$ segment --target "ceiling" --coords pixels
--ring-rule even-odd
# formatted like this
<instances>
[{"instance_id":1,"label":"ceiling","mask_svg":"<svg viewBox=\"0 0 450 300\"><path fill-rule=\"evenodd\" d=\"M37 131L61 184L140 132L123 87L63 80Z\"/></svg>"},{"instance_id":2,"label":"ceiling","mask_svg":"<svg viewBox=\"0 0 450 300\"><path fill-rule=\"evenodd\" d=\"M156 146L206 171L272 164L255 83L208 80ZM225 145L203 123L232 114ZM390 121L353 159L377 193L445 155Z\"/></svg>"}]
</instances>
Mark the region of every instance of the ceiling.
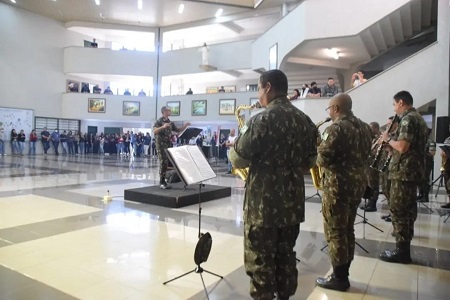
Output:
<instances>
[{"instance_id":1,"label":"ceiling","mask_svg":"<svg viewBox=\"0 0 450 300\"><path fill-rule=\"evenodd\" d=\"M143 5L141 10L138 9L138 0L99 0L101 5L96 5L95 0L15 0L17 4L13 4L10 0L0 0L2 2L11 5L60 21L64 23L73 21L130 25L161 27L186 23L210 19L215 19L215 14L219 8L223 9L222 17L225 17L241 13L249 12L257 16L260 11L272 8L280 8L285 3L289 5L299 3L301 0L262 0L261 4L255 9L251 6L260 2L255 0L203 0L199 1L193 0L142 0ZM184 10L182 14L178 13L179 4L184 4Z\"/></svg>"}]
</instances>

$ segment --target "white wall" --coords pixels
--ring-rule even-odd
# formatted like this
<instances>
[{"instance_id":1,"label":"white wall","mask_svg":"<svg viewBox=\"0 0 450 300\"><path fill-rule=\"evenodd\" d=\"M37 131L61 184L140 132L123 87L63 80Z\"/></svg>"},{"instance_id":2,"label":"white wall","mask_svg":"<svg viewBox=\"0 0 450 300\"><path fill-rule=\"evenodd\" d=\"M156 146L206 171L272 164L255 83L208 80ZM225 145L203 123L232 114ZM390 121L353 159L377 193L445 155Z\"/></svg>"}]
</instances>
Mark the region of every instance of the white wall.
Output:
<instances>
[{"instance_id":1,"label":"white wall","mask_svg":"<svg viewBox=\"0 0 450 300\"><path fill-rule=\"evenodd\" d=\"M240 42L235 42L219 44L209 46L209 64L214 66L219 70L226 70L247 69L251 69L251 41L238 41ZM169 51L161 54L160 59L160 76L197 73L203 72L200 68L202 55L198 48L189 48L179 50Z\"/></svg>"},{"instance_id":2,"label":"white wall","mask_svg":"<svg viewBox=\"0 0 450 300\"><path fill-rule=\"evenodd\" d=\"M117 51L105 48L68 47L64 49L64 73L80 73L99 74L122 75L145 76L151 76L156 79L157 69L157 54L154 52L130 51Z\"/></svg>"},{"instance_id":3,"label":"white wall","mask_svg":"<svg viewBox=\"0 0 450 300\"><path fill-rule=\"evenodd\" d=\"M92 94L80 93L65 93L62 97L60 118L87 120L98 120L115 122L115 121L132 123L147 124L155 120L155 97L141 97L117 95ZM106 99L106 106L105 113L88 113L88 98L101 98ZM140 102L140 116L124 116L122 113L123 101L135 101ZM111 126L107 125L107 127L115 127Z\"/></svg>"},{"instance_id":4,"label":"white wall","mask_svg":"<svg viewBox=\"0 0 450 300\"><path fill-rule=\"evenodd\" d=\"M158 101L158 108L157 106L158 117L161 115L160 110L161 107L166 105L168 101L180 101L180 116L172 116L170 120L177 121L202 122L209 123L232 122L236 122L236 119L234 115L219 115L219 99L236 99L236 108L240 105L250 105L250 98L257 98L257 92L238 92L236 93L228 93L206 94L199 94L180 96L173 96L161 97ZM207 112L206 116L191 116L192 100L207 100Z\"/></svg>"},{"instance_id":5,"label":"white wall","mask_svg":"<svg viewBox=\"0 0 450 300\"><path fill-rule=\"evenodd\" d=\"M0 18L1 22L0 31L1 42L0 49L0 88L2 92L0 100L2 106L7 107L33 109L36 116L60 117L62 95L66 87L66 77L63 72L63 48L72 45L83 46L83 40L89 38L80 34L68 31L61 23L0 2Z\"/></svg>"}]
</instances>

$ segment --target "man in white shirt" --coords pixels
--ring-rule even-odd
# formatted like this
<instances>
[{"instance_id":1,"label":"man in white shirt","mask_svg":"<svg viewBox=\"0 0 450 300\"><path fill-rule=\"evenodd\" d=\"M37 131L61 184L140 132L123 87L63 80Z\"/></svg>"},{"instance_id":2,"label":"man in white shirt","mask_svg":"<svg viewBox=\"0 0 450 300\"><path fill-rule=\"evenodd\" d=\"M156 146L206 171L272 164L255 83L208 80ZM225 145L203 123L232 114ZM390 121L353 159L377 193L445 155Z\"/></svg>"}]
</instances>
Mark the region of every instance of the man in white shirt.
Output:
<instances>
[{"instance_id":1,"label":"man in white shirt","mask_svg":"<svg viewBox=\"0 0 450 300\"><path fill-rule=\"evenodd\" d=\"M227 148L228 165L228 169L227 174L231 174L232 169L232 165L230 160L229 158L229 154L230 150L234 145L235 141L237 137L235 134L235 129L231 129L230 132L230 134L225 144L225 145Z\"/></svg>"}]
</instances>

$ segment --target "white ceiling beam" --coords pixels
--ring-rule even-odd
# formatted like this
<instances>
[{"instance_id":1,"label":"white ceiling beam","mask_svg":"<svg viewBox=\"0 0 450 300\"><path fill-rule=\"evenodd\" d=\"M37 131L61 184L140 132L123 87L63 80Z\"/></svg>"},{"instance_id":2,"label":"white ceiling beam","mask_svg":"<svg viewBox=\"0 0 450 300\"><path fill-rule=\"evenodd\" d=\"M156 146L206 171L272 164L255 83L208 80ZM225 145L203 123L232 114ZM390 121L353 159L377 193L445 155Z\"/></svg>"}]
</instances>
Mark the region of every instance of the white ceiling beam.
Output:
<instances>
[{"instance_id":1,"label":"white ceiling beam","mask_svg":"<svg viewBox=\"0 0 450 300\"><path fill-rule=\"evenodd\" d=\"M161 32L163 32L200 26L225 23L254 17L259 17L267 15L280 14L282 8L278 7L272 7L274 8L263 9L254 11L254 10L249 11L230 15L226 16L222 16L218 18L211 18L203 20L188 22L182 24L178 24L162 27L161 28Z\"/></svg>"},{"instance_id":2,"label":"white ceiling beam","mask_svg":"<svg viewBox=\"0 0 450 300\"><path fill-rule=\"evenodd\" d=\"M243 30L244 32L244 28L236 24L232 21L224 23L221 24L221 25L228 29L229 29L234 32L238 34L240 34Z\"/></svg>"},{"instance_id":3,"label":"white ceiling beam","mask_svg":"<svg viewBox=\"0 0 450 300\"><path fill-rule=\"evenodd\" d=\"M322 60L305 58L297 57L288 57L287 62L291 63L309 65L320 66L339 69L347 69L349 68L349 64L344 62L341 60L333 60L335 61L329 60Z\"/></svg>"}]
</instances>

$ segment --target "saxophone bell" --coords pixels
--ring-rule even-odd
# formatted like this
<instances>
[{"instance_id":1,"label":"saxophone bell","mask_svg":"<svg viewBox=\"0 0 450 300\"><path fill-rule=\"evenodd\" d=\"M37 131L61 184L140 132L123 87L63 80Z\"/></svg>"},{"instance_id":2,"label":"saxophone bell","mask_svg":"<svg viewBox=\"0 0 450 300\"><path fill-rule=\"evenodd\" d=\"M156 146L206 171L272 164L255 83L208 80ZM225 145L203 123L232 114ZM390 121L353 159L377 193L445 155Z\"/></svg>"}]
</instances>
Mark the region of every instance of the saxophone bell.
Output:
<instances>
[{"instance_id":1,"label":"saxophone bell","mask_svg":"<svg viewBox=\"0 0 450 300\"><path fill-rule=\"evenodd\" d=\"M312 178L313 184L317 190L322 190L321 177L321 168L318 166L316 165L310 169L310 173ZM320 122L315 125L317 129L318 131L319 129L319 127L328 122L331 121L331 118L329 117L324 120ZM318 141L318 143L316 144L320 145L321 140L319 136Z\"/></svg>"}]
</instances>

